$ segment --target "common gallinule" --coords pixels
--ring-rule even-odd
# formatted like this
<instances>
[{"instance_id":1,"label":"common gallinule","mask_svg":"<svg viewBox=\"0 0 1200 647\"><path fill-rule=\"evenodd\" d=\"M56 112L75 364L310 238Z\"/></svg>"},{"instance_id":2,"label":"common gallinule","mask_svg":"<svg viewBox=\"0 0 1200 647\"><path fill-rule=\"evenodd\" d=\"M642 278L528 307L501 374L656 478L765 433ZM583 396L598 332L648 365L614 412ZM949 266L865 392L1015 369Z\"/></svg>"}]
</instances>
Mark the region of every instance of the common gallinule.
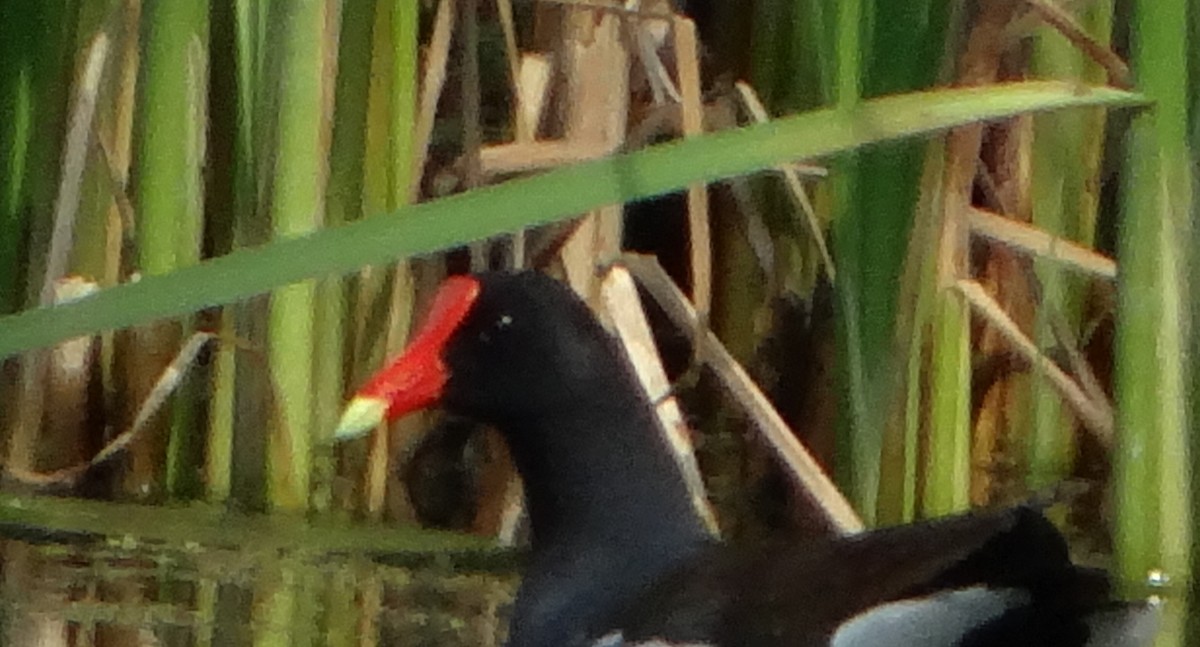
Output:
<instances>
[{"instance_id":1,"label":"common gallinule","mask_svg":"<svg viewBox=\"0 0 1200 647\"><path fill-rule=\"evenodd\" d=\"M349 405L338 431L339 438L359 434L379 423L434 404L492 425L504 435L525 485L532 536L531 558L513 610L508 644L514 647L549 647L689 644L767 646L1106 645L1141 645L1151 632L1144 608L1111 601L1103 574L1072 565L1063 538L1040 513L1028 507L966 515L839 538L803 541L753 549L724 546L712 538L695 512L684 483L656 428L651 407L615 342L570 290L544 275L524 271L447 278L434 299L427 320L400 357L369 381Z\"/></svg>"}]
</instances>

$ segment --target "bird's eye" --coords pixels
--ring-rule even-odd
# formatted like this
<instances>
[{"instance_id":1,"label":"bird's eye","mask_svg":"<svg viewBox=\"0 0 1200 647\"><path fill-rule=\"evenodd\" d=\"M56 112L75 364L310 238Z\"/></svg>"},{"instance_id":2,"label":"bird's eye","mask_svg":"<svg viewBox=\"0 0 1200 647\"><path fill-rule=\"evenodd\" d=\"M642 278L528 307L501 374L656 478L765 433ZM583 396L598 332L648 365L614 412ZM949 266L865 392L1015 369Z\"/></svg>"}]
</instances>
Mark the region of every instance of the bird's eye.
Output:
<instances>
[{"instance_id":1,"label":"bird's eye","mask_svg":"<svg viewBox=\"0 0 1200 647\"><path fill-rule=\"evenodd\" d=\"M510 327L513 322L512 316L508 314L502 314L494 320L491 327L480 332L479 337L480 341L485 344L491 344L494 334L501 333Z\"/></svg>"}]
</instances>

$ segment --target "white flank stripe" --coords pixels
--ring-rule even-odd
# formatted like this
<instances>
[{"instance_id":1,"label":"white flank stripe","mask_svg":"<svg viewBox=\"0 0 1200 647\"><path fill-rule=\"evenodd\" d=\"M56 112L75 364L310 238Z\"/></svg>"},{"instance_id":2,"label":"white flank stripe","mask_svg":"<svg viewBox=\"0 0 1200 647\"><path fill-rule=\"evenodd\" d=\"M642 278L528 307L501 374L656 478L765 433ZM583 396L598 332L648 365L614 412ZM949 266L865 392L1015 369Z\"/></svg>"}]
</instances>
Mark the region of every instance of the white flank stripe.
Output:
<instances>
[{"instance_id":1,"label":"white flank stripe","mask_svg":"<svg viewBox=\"0 0 1200 647\"><path fill-rule=\"evenodd\" d=\"M1028 601L1028 593L1014 589L989 589L985 587L966 588L922 598L901 601L874 607L852 618L840 626L831 639L829 647L876 647L883 644L892 647L950 647L957 644L965 633Z\"/></svg>"}]
</instances>

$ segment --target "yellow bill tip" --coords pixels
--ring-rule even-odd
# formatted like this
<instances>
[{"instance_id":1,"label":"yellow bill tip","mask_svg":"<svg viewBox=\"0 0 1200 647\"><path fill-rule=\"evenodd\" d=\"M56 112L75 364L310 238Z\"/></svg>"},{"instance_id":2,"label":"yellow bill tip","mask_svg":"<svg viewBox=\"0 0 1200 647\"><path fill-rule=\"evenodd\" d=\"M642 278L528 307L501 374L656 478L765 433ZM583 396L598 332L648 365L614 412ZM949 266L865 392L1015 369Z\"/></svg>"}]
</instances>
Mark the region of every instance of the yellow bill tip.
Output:
<instances>
[{"instance_id":1,"label":"yellow bill tip","mask_svg":"<svg viewBox=\"0 0 1200 647\"><path fill-rule=\"evenodd\" d=\"M334 434L335 440L342 441L362 436L368 433L384 421L387 410L387 402L381 398L360 396L353 399L344 410Z\"/></svg>"}]
</instances>

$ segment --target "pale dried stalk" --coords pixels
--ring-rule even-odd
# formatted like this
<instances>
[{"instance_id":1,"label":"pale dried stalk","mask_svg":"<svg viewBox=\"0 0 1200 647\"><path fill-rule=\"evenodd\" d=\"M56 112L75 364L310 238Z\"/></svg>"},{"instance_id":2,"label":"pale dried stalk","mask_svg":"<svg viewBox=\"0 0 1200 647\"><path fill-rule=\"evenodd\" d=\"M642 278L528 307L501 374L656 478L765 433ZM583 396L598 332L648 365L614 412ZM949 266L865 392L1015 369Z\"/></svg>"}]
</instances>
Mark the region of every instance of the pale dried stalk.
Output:
<instances>
[{"instance_id":1,"label":"pale dried stalk","mask_svg":"<svg viewBox=\"0 0 1200 647\"><path fill-rule=\"evenodd\" d=\"M510 81L513 96L518 99L517 104L519 114L520 98L522 97L521 58L516 39L516 33L511 0L496 0L498 15L504 38L506 61L509 67Z\"/></svg>"},{"instance_id":2,"label":"pale dried stalk","mask_svg":"<svg viewBox=\"0 0 1200 647\"><path fill-rule=\"evenodd\" d=\"M843 535L863 531L864 525L857 513L813 457L788 427L763 393L711 331L706 331L701 337L692 337L692 342L705 347L699 354L707 368L711 369L759 430L804 491L811 497L825 514L832 527ZM649 257L627 254L622 257L622 262L661 307L679 330L693 336L698 322L695 310L656 261Z\"/></svg>"},{"instance_id":3,"label":"pale dried stalk","mask_svg":"<svg viewBox=\"0 0 1200 647\"><path fill-rule=\"evenodd\" d=\"M386 501L387 485L393 446L407 446L420 426L418 421L411 416L392 425L385 422L377 426L373 433L369 452L366 479L366 511L369 518L377 519L382 515ZM413 297L416 293L412 268L406 263L402 262L396 265L391 283L391 292L388 298L389 303L386 348L389 354L396 352L409 337L412 320Z\"/></svg>"},{"instance_id":4,"label":"pale dried stalk","mask_svg":"<svg viewBox=\"0 0 1200 647\"><path fill-rule=\"evenodd\" d=\"M1105 448L1111 448L1114 434L1114 418L1111 405L1106 401L1096 401L1088 397L1079 385L1056 364L1039 351L1037 347L1019 328L998 303L976 281L963 279L956 282L955 289L962 294L974 311L996 328L1018 354L1025 358L1035 370L1041 372L1061 395L1085 426Z\"/></svg>"},{"instance_id":5,"label":"pale dried stalk","mask_svg":"<svg viewBox=\"0 0 1200 647\"><path fill-rule=\"evenodd\" d=\"M114 438L88 462L51 472L40 473L10 465L4 468L5 476L23 483L41 487L54 486L73 486L89 470L110 460L129 447L148 427L148 423L165 404L170 395L175 391L205 345L216 338L214 334L201 332L192 335L160 375L139 408L132 424L123 432Z\"/></svg>"},{"instance_id":6,"label":"pale dried stalk","mask_svg":"<svg viewBox=\"0 0 1200 647\"><path fill-rule=\"evenodd\" d=\"M579 141L555 140L553 141L533 141L517 142L485 147L480 154L480 166L485 177L513 173L533 171L600 158L612 152L613 148L610 143L598 141Z\"/></svg>"},{"instance_id":7,"label":"pale dried stalk","mask_svg":"<svg viewBox=\"0 0 1200 647\"><path fill-rule=\"evenodd\" d=\"M1079 348L1079 338L1062 317L1058 316L1051 316L1050 321L1056 343L1066 351L1068 365L1078 382L1091 401L1097 402L1111 410L1112 406L1104 389L1090 364Z\"/></svg>"},{"instance_id":8,"label":"pale dried stalk","mask_svg":"<svg viewBox=\"0 0 1200 647\"><path fill-rule=\"evenodd\" d=\"M504 546L513 546L517 543L519 531L527 519L524 503L525 499L523 484L520 479L514 478L510 475L505 487L502 499L502 508L499 525L495 532L497 542Z\"/></svg>"},{"instance_id":9,"label":"pale dried stalk","mask_svg":"<svg viewBox=\"0 0 1200 647\"><path fill-rule=\"evenodd\" d=\"M670 384L661 363L647 319L641 305L632 277L624 267L612 266L602 281L602 299L607 317L611 322L640 382L641 388L655 408L660 431L668 445L690 493L694 508L714 535L719 533L715 514L707 498L701 474L696 461L688 427L677 401L670 393Z\"/></svg>"},{"instance_id":10,"label":"pale dried stalk","mask_svg":"<svg viewBox=\"0 0 1200 647\"><path fill-rule=\"evenodd\" d=\"M659 54L659 50L666 37L666 31L670 28L669 23L651 15L659 12L652 9L647 10L642 5L641 0L625 0L624 8L636 16L633 28L634 40L637 47L638 57L641 61L656 104L663 104L669 101L676 103L683 103L683 96L672 80ZM694 47L686 50L677 48L677 52L694 51Z\"/></svg>"},{"instance_id":11,"label":"pale dried stalk","mask_svg":"<svg viewBox=\"0 0 1200 647\"><path fill-rule=\"evenodd\" d=\"M546 104L553 67L548 57L536 54L530 54L521 58L518 64L518 78L515 82L516 102L514 120L515 141L522 143L531 142L536 138ZM527 248L526 232L523 230L512 233L510 255L512 267L517 270L526 266ZM480 153L479 165L481 173L484 173L483 153L490 147L485 147Z\"/></svg>"},{"instance_id":12,"label":"pale dried stalk","mask_svg":"<svg viewBox=\"0 0 1200 647\"><path fill-rule=\"evenodd\" d=\"M76 90L75 105L70 117L66 139L62 175L54 207L53 226L45 273L40 294L39 304L44 307L53 304L55 296L55 281L66 274L73 237L75 219L79 204L81 186L91 138L99 85L109 50L109 39L105 33L100 33L92 40Z\"/></svg>"},{"instance_id":13,"label":"pale dried stalk","mask_svg":"<svg viewBox=\"0 0 1200 647\"><path fill-rule=\"evenodd\" d=\"M1028 4L1039 17L1070 41L1083 53L1107 71L1109 83L1115 86L1127 89L1133 89L1132 76L1127 64L1109 47L1097 41L1080 25L1074 16L1050 0L1028 0Z\"/></svg>"},{"instance_id":14,"label":"pale dried stalk","mask_svg":"<svg viewBox=\"0 0 1200 647\"><path fill-rule=\"evenodd\" d=\"M87 160L99 86L109 51L109 39L104 32L92 39L77 82L73 108L70 114L64 150L61 176L54 206L50 244L38 299L39 305L46 307L54 303L56 281L65 275L68 266L85 165ZM16 412L11 421L12 427L7 454L9 465L31 470L34 466L32 459L41 429L44 410L44 383L47 373L48 352L43 349L29 352L23 358L20 368Z\"/></svg>"},{"instance_id":15,"label":"pale dried stalk","mask_svg":"<svg viewBox=\"0 0 1200 647\"><path fill-rule=\"evenodd\" d=\"M691 270L693 302L699 314L701 325L705 325L711 309L712 293L712 258L709 203L707 185L703 183L694 183L688 186L687 196ZM689 137L702 134L704 113L698 55L698 44L695 24L687 18L678 18L673 22L681 101L683 135Z\"/></svg>"},{"instance_id":16,"label":"pale dried stalk","mask_svg":"<svg viewBox=\"0 0 1200 647\"><path fill-rule=\"evenodd\" d=\"M805 216L805 221L816 244L828 277L832 283L836 281L836 268L817 217L816 212L801 182L797 168L790 165L779 166L776 170L782 174L791 196ZM736 87L747 111L757 123L769 122L769 115L754 90L744 82L737 82Z\"/></svg>"},{"instance_id":17,"label":"pale dried stalk","mask_svg":"<svg viewBox=\"0 0 1200 647\"><path fill-rule=\"evenodd\" d=\"M1031 225L977 208L973 207L968 211L968 219L972 232L1047 260L1059 262L1073 269L1109 280L1116 280L1117 266L1113 260L1088 248L1066 239L1055 236Z\"/></svg>"},{"instance_id":18,"label":"pale dried stalk","mask_svg":"<svg viewBox=\"0 0 1200 647\"><path fill-rule=\"evenodd\" d=\"M34 463L38 470L53 469L77 464L88 460L89 443L86 437L91 431L87 422L89 404L91 399L90 387L98 368L96 351L100 337L89 335L63 341L51 349L45 383L46 401L54 404L45 409L38 444L38 456ZM96 293L100 290L96 282L76 276L70 276L56 281L56 304L74 301Z\"/></svg>"},{"instance_id":19,"label":"pale dried stalk","mask_svg":"<svg viewBox=\"0 0 1200 647\"><path fill-rule=\"evenodd\" d=\"M620 36L622 16L581 6L564 11L563 23L559 31L562 35L555 57L565 79L562 115L558 116L563 126L562 139L554 141L536 141L519 139L512 143L483 147L479 158L480 170L484 177L535 170L603 157L617 151L624 142L628 109L628 53ZM537 110L538 120L532 122L534 133L541 113Z\"/></svg>"},{"instance_id":20,"label":"pale dried stalk","mask_svg":"<svg viewBox=\"0 0 1200 647\"><path fill-rule=\"evenodd\" d=\"M531 142L536 139L538 128L544 113L550 80L554 69L548 56L536 54L526 54L521 58L519 71L518 96L515 135L516 142ZM486 164L481 160L481 166L486 168Z\"/></svg>"},{"instance_id":21,"label":"pale dried stalk","mask_svg":"<svg viewBox=\"0 0 1200 647\"><path fill-rule=\"evenodd\" d=\"M619 149L625 141L629 108L629 74L630 56L622 36L622 16L580 9L564 11L561 50L566 80L562 119L565 141L588 147L598 144L605 155ZM590 304L596 305L600 290L595 268L597 259L612 259L620 252L622 206L610 205L590 212L563 246L560 255L568 283Z\"/></svg>"},{"instance_id":22,"label":"pale dried stalk","mask_svg":"<svg viewBox=\"0 0 1200 647\"><path fill-rule=\"evenodd\" d=\"M461 40L460 61L460 93L463 154L459 160L462 170L461 185L466 191L481 186L483 182L479 159L483 143L481 116L479 49L478 0L460 0L462 4L460 20ZM471 271L478 272L487 270L490 246L487 240L479 240L468 243Z\"/></svg>"},{"instance_id":23,"label":"pale dried stalk","mask_svg":"<svg viewBox=\"0 0 1200 647\"><path fill-rule=\"evenodd\" d=\"M141 2L137 0L125 0L121 18L122 23L119 59L116 63L116 78L115 97L110 106L111 118L108 128L101 128L97 134L99 152L104 159L103 167L107 170L114 202L109 209L106 224L106 260L101 286L116 285L120 280L120 271L122 244L125 230L132 230L134 225L133 208L126 193L131 162L133 120L135 112L137 79L140 60L138 29L141 13ZM111 372L112 334L105 334L103 368L107 373ZM105 374L105 388L110 389L112 376Z\"/></svg>"},{"instance_id":24,"label":"pale dried stalk","mask_svg":"<svg viewBox=\"0 0 1200 647\"><path fill-rule=\"evenodd\" d=\"M769 282L775 275L775 247L774 240L766 224L756 196L753 192L746 178L738 177L729 179L727 184L744 222L744 235L758 263L763 276L767 277Z\"/></svg>"},{"instance_id":25,"label":"pale dried stalk","mask_svg":"<svg viewBox=\"0 0 1200 647\"><path fill-rule=\"evenodd\" d=\"M421 82L421 92L418 116L414 138L414 149L416 156L413 166L414 171L408 194L410 203L416 202L420 196L421 181L426 161L438 104L445 82L457 0L441 0L438 6Z\"/></svg>"}]
</instances>

